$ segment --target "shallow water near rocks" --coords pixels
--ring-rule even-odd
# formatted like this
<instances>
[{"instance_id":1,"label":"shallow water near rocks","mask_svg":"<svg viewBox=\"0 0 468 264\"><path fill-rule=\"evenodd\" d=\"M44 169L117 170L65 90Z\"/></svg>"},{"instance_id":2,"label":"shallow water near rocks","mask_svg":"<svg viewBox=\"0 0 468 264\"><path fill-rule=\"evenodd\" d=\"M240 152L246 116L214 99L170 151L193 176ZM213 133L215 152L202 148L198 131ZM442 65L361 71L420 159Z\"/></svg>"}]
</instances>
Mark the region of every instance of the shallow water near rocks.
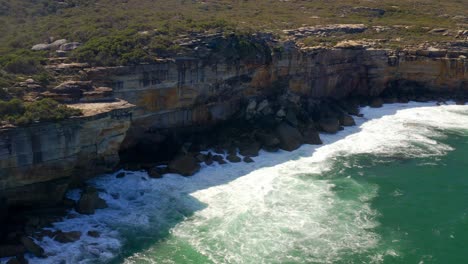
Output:
<instances>
[{"instance_id":1,"label":"shallow water near rocks","mask_svg":"<svg viewBox=\"0 0 468 264\"><path fill-rule=\"evenodd\" d=\"M100 195L108 202L109 208L98 211L95 215L85 216L70 212L71 218L55 224L55 228L66 231L79 230L85 234L90 230L97 230L102 234L98 239L83 235L81 240L75 243L61 244L47 238L40 242L49 254L47 259L41 260L30 257L31 263L361 263L467 263L468 256L465 251L468 237L468 106L437 106L433 103L389 104L379 109L362 108L365 117L357 119L357 125L335 135L322 135L324 146L304 146L293 152L261 153L254 164L230 164L205 167L193 177L186 178L176 175L168 175L159 180L150 179L145 172L129 172L123 179L117 179L115 174L100 176L90 183L104 190ZM75 200L79 197L78 191L72 191L68 195Z\"/></svg>"}]
</instances>

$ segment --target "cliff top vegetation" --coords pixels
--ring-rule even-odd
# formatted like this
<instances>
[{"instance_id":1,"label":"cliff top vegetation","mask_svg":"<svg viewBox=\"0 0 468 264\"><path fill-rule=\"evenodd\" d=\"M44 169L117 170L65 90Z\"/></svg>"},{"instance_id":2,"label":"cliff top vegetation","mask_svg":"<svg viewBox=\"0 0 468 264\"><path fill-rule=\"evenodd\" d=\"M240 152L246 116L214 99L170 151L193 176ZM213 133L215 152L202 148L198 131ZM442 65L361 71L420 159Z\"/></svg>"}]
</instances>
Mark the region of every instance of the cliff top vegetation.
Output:
<instances>
[{"instance_id":1,"label":"cliff top vegetation","mask_svg":"<svg viewBox=\"0 0 468 264\"><path fill-rule=\"evenodd\" d=\"M14 84L31 78L45 86L55 81L56 76L52 76L45 66L49 62L46 58L62 56L53 50L32 51L31 46L40 43L50 43L60 39L79 44L78 48L66 54L74 61L86 62L92 65L109 65L136 64L153 60L158 57L168 57L179 53L185 48L177 40L198 33L235 32L240 36L255 32L272 33L279 38L291 38L286 30L319 25L342 24L363 24L370 29L356 34L326 34L322 33L302 36L299 40L304 46L332 46L343 40L357 39L383 40L384 46L397 47L419 44L425 41L440 42L454 40L458 31L468 27L468 15L466 11L466 0L449 0L445 1L425 0L381 0L377 1L359 0L246 0L239 1L221 0L23 0L2 0L0 6L0 88L9 88L8 93L0 89L0 99L10 100L17 91L12 88ZM239 42L248 48L249 44L240 38Z\"/></svg>"}]
</instances>

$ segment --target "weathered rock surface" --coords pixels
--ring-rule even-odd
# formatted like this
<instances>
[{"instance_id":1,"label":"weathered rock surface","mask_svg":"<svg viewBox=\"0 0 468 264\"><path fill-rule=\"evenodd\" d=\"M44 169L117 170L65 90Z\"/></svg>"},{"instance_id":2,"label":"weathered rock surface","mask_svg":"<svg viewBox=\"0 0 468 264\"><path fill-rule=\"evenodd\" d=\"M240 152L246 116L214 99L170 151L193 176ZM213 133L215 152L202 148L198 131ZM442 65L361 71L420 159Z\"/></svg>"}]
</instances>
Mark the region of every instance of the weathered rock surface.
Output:
<instances>
[{"instance_id":1,"label":"weathered rock surface","mask_svg":"<svg viewBox=\"0 0 468 264\"><path fill-rule=\"evenodd\" d=\"M8 206L39 206L52 205L59 202L70 184L81 182L100 173L111 171L119 161L118 151L127 131L130 126L132 105L119 104L112 108L100 107L94 110L89 103L89 109L84 109L84 116L55 123L45 123L24 127L0 129L0 193L6 200Z\"/></svg>"},{"instance_id":2,"label":"weathered rock surface","mask_svg":"<svg viewBox=\"0 0 468 264\"><path fill-rule=\"evenodd\" d=\"M276 130L276 134L277 134L280 142L279 147L284 150L291 151L295 150L295 149L299 148L304 141L303 137L299 131L295 128L285 123L281 123L277 128Z\"/></svg>"},{"instance_id":3,"label":"weathered rock surface","mask_svg":"<svg viewBox=\"0 0 468 264\"><path fill-rule=\"evenodd\" d=\"M184 176L191 176L200 170L200 166L196 159L191 155L185 155L177 157L175 159L170 162L168 167L170 171L170 172L180 174Z\"/></svg>"},{"instance_id":4,"label":"weathered rock surface","mask_svg":"<svg viewBox=\"0 0 468 264\"><path fill-rule=\"evenodd\" d=\"M27 237L23 237L22 236L21 241L25 249L29 252L38 257L45 257L45 253L44 249L35 243L31 238Z\"/></svg>"},{"instance_id":5,"label":"weathered rock surface","mask_svg":"<svg viewBox=\"0 0 468 264\"><path fill-rule=\"evenodd\" d=\"M58 232L53 239L61 243L69 243L74 242L80 239L81 235L81 232L77 231L72 231L68 232Z\"/></svg>"},{"instance_id":6,"label":"weathered rock surface","mask_svg":"<svg viewBox=\"0 0 468 264\"><path fill-rule=\"evenodd\" d=\"M91 187L87 187L83 192L76 206L76 211L81 214L94 214L95 210L98 209L102 209L107 208L107 203L103 199L99 197L98 191L95 188ZM68 234L62 234L60 238L64 239L68 237Z\"/></svg>"}]
</instances>

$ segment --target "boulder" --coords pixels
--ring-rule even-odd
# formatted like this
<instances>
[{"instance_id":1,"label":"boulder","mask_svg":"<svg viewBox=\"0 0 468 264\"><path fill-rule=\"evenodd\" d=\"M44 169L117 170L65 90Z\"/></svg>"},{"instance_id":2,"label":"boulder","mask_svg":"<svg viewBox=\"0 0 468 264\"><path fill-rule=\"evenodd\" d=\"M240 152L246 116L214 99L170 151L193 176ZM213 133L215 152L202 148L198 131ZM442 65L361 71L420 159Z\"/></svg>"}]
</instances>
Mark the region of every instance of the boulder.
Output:
<instances>
[{"instance_id":1,"label":"boulder","mask_svg":"<svg viewBox=\"0 0 468 264\"><path fill-rule=\"evenodd\" d=\"M81 214L94 214L95 210L98 209L103 209L108 207L106 201L99 197L98 191L95 188L91 187L87 187L83 193L82 194L76 206L76 211Z\"/></svg>"},{"instance_id":2,"label":"boulder","mask_svg":"<svg viewBox=\"0 0 468 264\"><path fill-rule=\"evenodd\" d=\"M334 118L324 118L326 119L322 119L319 121L319 125L322 130L327 133L335 133L339 131L340 129L340 123L338 119Z\"/></svg>"},{"instance_id":3,"label":"boulder","mask_svg":"<svg viewBox=\"0 0 468 264\"><path fill-rule=\"evenodd\" d=\"M81 43L79 42L71 42L67 43L62 43L64 44L60 45L59 50L61 51L68 52L66 51L71 51L79 47L80 45L81 47Z\"/></svg>"},{"instance_id":4,"label":"boulder","mask_svg":"<svg viewBox=\"0 0 468 264\"><path fill-rule=\"evenodd\" d=\"M77 231L65 232L63 232L59 231L53 239L61 243L69 243L74 242L79 240L81 236L81 232Z\"/></svg>"},{"instance_id":5,"label":"boulder","mask_svg":"<svg viewBox=\"0 0 468 264\"><path fill-rule=\"evenodd\" d=\"M244 157L243 161L246 163L253 163L254 161L251 157L245 156L247 157Z\"/></svg>"},{"instance_id":6,"label":"boulder","mask_svg":"<svg viewBox=\"0 0 468 264\"><path fill-rule=\"evenodd\" d=\"M282 122L276 129L276 133L280 142L279 147L284 150L291 151L292 151L300 147L303 142L303 137L299 131L295 128L286 123Z\"/></svg>"},{"instance_id":7,"label":"boulder","mask_svg":"<svg viewBox=\"0 0 468 264\"><path fill-rule=\"evenodd\" d=\"M20 240L26 250L27 251L38 257L42 257L41 258L45 257L44 250L43 248L38 245L30 238L29 237L23 236Z\"/></svg>"},{"instance_id":8,"label":"boulder","mask_svg":"<svg viewBox=\"0 0 468 264\"><path fill-rule=\"evenodd\" d=\"M241 162L241 158L236 155L231 155L233 154L227 156L227 160L231 162L232 163L237 163Z\"/></svg>"},{"instance_id":9,"label":"boulder","mask_svg":"<svg viewBox=\"0 0 468 264\"><path fill-rule=\"evenodd\" d=\"M196 159L191 155L187 154L185 155L176 157L175 159L170 162L168 167L170 172L179 174L185 176L191 176L200 170L200 166Z\"/></svg>"},{"instance_id":10,"label":"boulder","mask_svg":"<svg viewBox=\"0 0 468 264\"><path fill-rule=\"evenodd\" d=\"M379 97L377 98L372 99L371 104L370 102L370 107L374 108L378 108L382 107L384 102L382 98Z\"/></svg>"},{"instance_id":11,"label":"boulder","mask_svg":"<svg viewBox=\"0 0 468 264\"><path fill-rule=\"evenodd\" d=\"M226 164L226 162L222 156L218 155L214 155L213 158L213 160L217 162L222 165L222 164Z\"/></svg>"},{"instance_id":12,"label":"boulder","mask_svg":"<svg viewBox=\"0 0 468 264\"><path fill-rule=\"evenodd\" d=\"M280 142L280 141L277 136L271 133L261 132L259 133L257 133L256 136L257 140L259 140L263 147L266 151L274 152L278 150Z\"/></svg>"},{"instance_id":13,"label":"boulder","mask_svg":"<svg viewBox=\"0 0 468 264\"><path fill-rule=\"evenodd\" d=\"M42 44L37 44L33 46L32 46L31 50L36 51L41 51L50 49L50 45L49 44L41 43Z\"/></svg>"},{"instance_id":14,"label":"boulder","mask_svg":"<svg viewBox=\"0 0 468 264\"><path fill-rule=\"evenodd\" d=\"M156 167L154 167L147 170L147 172L149 177L152 178L156 179L161 178L162 178L162 173L161 175L159 171L161 171Z\"/></svg>"},{"instance_id":15,"label":"boulder","mask_svg":"<svg viewBox=\"0 0 468 264\"><path fill-rule=\"evenodd\" d=\"M320 138L319 133L315 128L314 126L308 126L303 132L304 143L306 144L313 145L320 145L323 143Z\"/></svg>"},{"instance_id":16,"label":"boulder","mask_svg":"<svg viewBox=\"0 0 468 264\"><path fill-rule=\"evenodd\" d=\"M90 91L93 90L92 82L88 81L66 81L57 86L53 89L53 92L57 93L68 94L81 94L86 91Z\"/></svg>"},{"instance_id":17,"label":"boulder","mask_svg":"<svg viewBox=\"0 0 468 264\"><path fill-rule=\"evenodd\" d=\"M340 117L339 122L340 120L340 125L345 126L352 126L356 125L355 121L352 116L351 116L347 114L344 114Z\"/></svg>"},{"instance_id":18,"label":"boulder","mask_svg":"<svg viewBox=\"0 0 468 264\"><path fill-rule=\"evenodd\" d=\"M242 142L239 147L239 153L244 156L254 156L252 157L258 156L259 152L260 148L261 150L261 145L259 142L253 141L244 141L246 142Z\"/></svg>"}]
</instances>

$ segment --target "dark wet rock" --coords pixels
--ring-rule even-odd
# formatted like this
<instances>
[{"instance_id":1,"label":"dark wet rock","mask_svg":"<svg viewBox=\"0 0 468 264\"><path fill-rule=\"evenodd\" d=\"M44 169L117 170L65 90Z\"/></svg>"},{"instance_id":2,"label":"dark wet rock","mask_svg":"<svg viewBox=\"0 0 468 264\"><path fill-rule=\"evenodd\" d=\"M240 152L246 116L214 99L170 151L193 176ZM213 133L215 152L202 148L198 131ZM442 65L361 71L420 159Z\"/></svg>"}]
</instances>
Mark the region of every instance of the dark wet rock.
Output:
<instances>
[{"instance_id":1,"label":"dark wet rock","mask_svg":"<svg viewBox=\"0 0 468 264\"><path fill-rule=\"evenodd\" d=\"M241 162L241 158L236 155L228 155L227 158L227 160L233 163L237 163Z\"/></svg>"},{"instance_id":2,"label":"dark wet rock","mask_svg":"<svg viewBox=\"0 0 468 264\"><path fill-rule=\"evenodd\" d=\"M158 167L154 167L150 169L147 172L149 177L151 178L158 179L163 177L162 174L160 174Z\"/></svg>"},{"instance_id":3,"label":"dark wet rock","mask_svg":"<svg viewBox=\"0 0 468 264\"><path fill-rule=\"evenodd\" d=\"M24 236L20 238L20 240L26 250L27 251L38 257L42 257L40 258L46 257L44 253L44 249L35 243L31 238Z\"/></svg>"},{"instance_id":4,"label":"dark wet rock","mask_svg":"<svg viewBox=\"0 0 468 264\"><path fill-rule=\"evenodd\" d=\"M304 143L306 144L315 145L320 145L323 143L321 139L320 138L319 133L315 128L314 126L308 126L303 132Z\"/></svg>"},{"instance_id":5,"label":"dark wet rock","mask_svg":"<svg viewBox=\"0 0 468 264\"><path fill-rule=\"evenodd\" d=\"M359 104L354 100L352 101L345 101L340 103L340 105L343 109L346 112L351 115L358 115L360 111L359 108Z\"/></svg>"},{"instance_id":6,"label":"dark wet rock","mask_svg":"<svg viewBox=\"0 0 468 264\"><path fill-rule=\"evenodd\" d=\"M277 136L272 133L265 133L261 132L256 134L256 138L260 141L263 146L264 149L268 151L268 149L275 149L277 150L280 143L280 141Z\"/></svg>"},{"instance_id":7,"label":"dark wet rock","mask_svg":"<svg viewBox=\"0 0 468 264\"><path fill-rule=\"evenodd\" d=\"M253 163L254 161L251 157L245 156L247 157L244 157L243 161L246 163Z\"/></svg>"},{"instance_id":8,"label":"dark wet rock","mask_svg":"<svg viewBox=\"0 0 468 264\"><path fill-rule=\"evenodd\" d=\"M125 172L121 172L117 174L116 177L117 178L122 178L126 176L126 173Z\"/></svg>"},{"instance_id":9,"label":"dark wet rock","mask_svg":"<svg viewBox=\"0 0 468 264\"><path fill-rule=\"evenodd\" d=\"M170 172L179 174L185 176L191 176L193 175L200 170L200 166L196 159L191 155L187 154L188 155L179 156L170 162L168 167Z\"/></svg>"},{"instance_id":10,"label":"dark wet rock","mask_svg":"<svg viewBox=\"0 0 468 264\"><path fill-rule=\"evenodd\" d=\"M351 116L347 114L343 114L340 118L340 125L345 126L354 126L356 124L355 121L352 116Z\"/></svg>"},{"instance_id":11,"label":"dark wet rock","mask_svg":"<svg viewBox=\"0 0 468 264\"><path fill-rule=\"evenodd\" d=\"M62 243L69 243L74 242L79 240L81 236L81 232L77 231L72 231L70 232L58 232L54 238L55 241Z\"/></svg>"},{"instance_id":12,"label":"dark wet rock","mask_svg":"<svg viewBox=\"0 0 468 264\"><path fill-rule=\"evenodd\" d=\"M258 156L259 152L261 148L261 144L259 142L253 141L246 141L242 143L241 143L239 147L239 153L244 156L251 156L253 157Z\"/></svg>"},{"instance_id":13,"label":"dark wet rock","mask_svg":"<svg viewBox=\"0 0 468 264\"><path fill-rule=\"evenodd\" d=\"M95 210L98 209L103 209L108 207L106 201L99 197L98 191L95 188L91 187L87 187L82 194L76 206L76 211L81 214L94 214Z\"/></svg>"},{"instance_id":14,"label":"dark wet rock","mask_svg":"<svg viewBox=\"0 0 468 264\"><path fill-rule=\"evenodd\" d=\"M292 151L300 147L303 142L303 137L299 131L295 128L286 123L282 123L277 127L276 131L278 138L280 142L279 147L284 150L291 151Z\"/></svg>"},{"instance_id":15,"label":"dark wet rock","mask_svg":"<svg viewBox=\"0 0 468 264\"><path fill-rule=\"evenodd\" d=\"M218 155L214 155L213 158L213 160L222 165L222 164L226 164L226 162L222 156Z\"/></svg>"},{"instance_id":16,"label":"dark wet rock","mask_svg":"<svg viewBox=\"0 0 468 264\"><path fill-rule=\"evenodd\" d=\"M374 108L378 108L382 107L384 102L382 98L378 97L379 98L375 98L371 100L370 107Z\"/></svg>"},{"instance_id":17,"label":"dark wet rock","mask_svg":"<svg viewBox=\"0 0 468 264\"><path fill-rule=\"evenodd\" d=\"M327 133L333 133L331 134L338 132L340 129L340 123L338 119L334 118L327 118L319 121L319 125L322 130Z\"/></svg>"},{"instance_id":18,"label":"dark wet rock","mask_svg":"<svg viewBox=\"0 0 468 264\"><path fill-rule=\"evenodd\" d=\"M466 104L466 100L462 99L459 99L455 101L456 105L465 105Z\"/></svg>"},{"instance_id":19,"label":"dark wet rock","mask_svg":"<svg viewBox=\"0 0 468 264\"><path fill-rule=\"evenodd\" d=\"M88 236L96 238L100 237L100 233L98 231L92 230L90 231L88 231L87 234Z\"/></svg>"},{"instance_id":20,"label":"dark wet rock","mask_svg":"<svg viewBox=\"0 0 468 264\"><path fill-rule=\"evenodd\" d=\"M0 258L16 256L17 255L25 253L26 249L25 248L22 244L7 244L5 245L0 245Z\"/></svg>"},{"instance_id":21,"label":"dark wet rock","mask_svg":"<svg viewBox=\"0 0 468 264\"><path fill-rule=\"evenodd\" d=\"M53 238L57 233L57 231L54 231L45 229L43 230L42 230L38 233L37 233L33 236L37 239L42 240L43 238L47 236L48 237Z\"/></svg>"},{"instance_id":22,"label":"dark wet rock","mask_svg":"<svg viewBox=\"0 0 468 264\"><path fill-rule=\"evenodd\" d=\"M299 124L299 122L296 115L293 111L289 110L291 111L288 111L286 115L285 120L288 124L294 127L297 127Z\"/></svg>"}]
</instances>

